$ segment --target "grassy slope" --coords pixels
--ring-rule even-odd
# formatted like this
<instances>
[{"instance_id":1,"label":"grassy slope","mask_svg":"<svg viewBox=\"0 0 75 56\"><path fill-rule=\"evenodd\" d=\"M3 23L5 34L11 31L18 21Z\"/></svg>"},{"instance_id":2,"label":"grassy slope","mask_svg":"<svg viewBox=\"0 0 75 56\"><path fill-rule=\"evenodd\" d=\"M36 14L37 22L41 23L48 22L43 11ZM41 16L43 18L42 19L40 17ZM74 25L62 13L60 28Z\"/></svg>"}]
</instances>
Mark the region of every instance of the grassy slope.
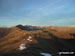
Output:
<instances>
[{"instance_id":1,"label":"grassy slope","mask_svg":"<svg viewBox=\"0 0 75 56\"><path fill-rule=\"evenodd\" d=\"M67 28L61 27L57 27L53 28L51 27L47 27L43 30L32 31L22 30L17 27L10 27L12 28L7 29L9 28L2 29L4 28L0 28L0 35L1 33L0 38L0 53L6 53L15 51L19 51L19 49L18 49L20 44L25 43L26 42L28 37L31 36L32 36L32 40L34 40L32 42L28 42L27 45L27 46L33 50L34 50L35 53L37 49L38 50L40 50L37 52L44 52L45 51L49 53L56 54L56 52L57 52L63 49L68 50L68 49L73 50L75 46L74 45L75 39L74 41L75 35L74 37L75 31L74 32L75 28L74 27L72 28L73 27L69 28L69 26L67 31ZM36 36L39 35L38 37ZM30 50L29 48L28 50ZM55 30L56 29L58 30Z\"/></svg>"}]
</instances>

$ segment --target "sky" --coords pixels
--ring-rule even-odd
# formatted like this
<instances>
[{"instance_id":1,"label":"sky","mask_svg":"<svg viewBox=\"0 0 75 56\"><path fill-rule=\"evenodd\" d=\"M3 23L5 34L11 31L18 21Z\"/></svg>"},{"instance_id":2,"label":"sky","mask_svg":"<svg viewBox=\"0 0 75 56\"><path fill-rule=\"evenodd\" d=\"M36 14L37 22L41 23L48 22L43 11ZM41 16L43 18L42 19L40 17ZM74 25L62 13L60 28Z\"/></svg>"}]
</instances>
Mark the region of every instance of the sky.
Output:
<instances>
[{"instance_id":1,"label":"sky","mask_svg":"<svg viewBox=\"0 0 75 56\"><path fill-rule=\"evenodd\" d=\"M66 26L75 25L75 0L0 0L0 25L5 26L13 26L19 24L24 24L22 25L26 24L39 25L47 26L51 25L62 26Z\"/></svg>"}]
</instances>

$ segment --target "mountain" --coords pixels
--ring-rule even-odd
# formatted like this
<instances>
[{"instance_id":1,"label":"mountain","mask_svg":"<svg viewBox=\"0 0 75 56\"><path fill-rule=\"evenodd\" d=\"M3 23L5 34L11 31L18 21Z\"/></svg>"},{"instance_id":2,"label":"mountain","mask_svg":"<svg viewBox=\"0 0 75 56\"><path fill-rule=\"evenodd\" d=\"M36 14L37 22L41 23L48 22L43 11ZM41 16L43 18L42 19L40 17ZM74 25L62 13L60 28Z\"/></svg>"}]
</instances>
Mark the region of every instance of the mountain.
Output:
<instances>
[{"instance_id":1,"label":"mountain","mask_svg":"<svg viewBox=\"0 0 75 56\"><path fill-rule=\"evenodd\" d=\"M15 26L22 30L32 31L37 30L42 30L45 29L40 27L29 25L23 25L25 26L21 25L20 25Z\"/></svg>"},{"instance_id":2,"label":"mountain","mask_svg":"<svg viewBox=\"0 0 75 56\"><path fill-rule=\"evenodd\" d=\"M0 38L5 36L9 33L10 29L9 28L1 27L0 28Z\"/></svg>"},{"instance_id":3,"label":"mountain","mask_svg":"<svg viewBox=\"0 0 75 56\"><path fill-rule=\"evenodd\" d=\"M21 25L17 25L9 28L0 28L0 55L3 56L11 56L9 55L14 56L44 56L39 53L48 53L54 56L58 56L58 53L57 52L67 51L71 51L74 52L75 50L75 44L74 46L75 38L75 28L73 27L65 27L51 26L46 27L44 26L38 26L24 25L25 26Z\"/></svg>"}]
</instances>

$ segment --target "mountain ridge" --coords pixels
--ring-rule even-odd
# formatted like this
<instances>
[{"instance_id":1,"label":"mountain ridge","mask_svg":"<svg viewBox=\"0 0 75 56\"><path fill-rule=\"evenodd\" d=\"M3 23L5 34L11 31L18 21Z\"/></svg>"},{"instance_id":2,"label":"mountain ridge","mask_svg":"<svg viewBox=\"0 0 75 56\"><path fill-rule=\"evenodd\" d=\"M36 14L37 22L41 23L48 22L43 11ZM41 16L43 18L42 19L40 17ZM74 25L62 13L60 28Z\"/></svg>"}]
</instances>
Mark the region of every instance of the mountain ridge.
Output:
<instances>
[{"instance_id":1,"label":"mountain ridge","mask_svg":"<svg viewBox=\"0 0 75 56\"><path fill-rule=\"evenodd\" d=\"M8 28L3 29L3 28L0 29L1 31L0 32L1 36L2 34L4 35L0 37L0 49L1 47L0 52L3 53L11 53L9 52L14 53L16 51L17 54L19 50L21 52L19 49L19 47L21 44L25 44L26 43L27 50L31 50L29 49L34 50L35 50L36 54L37 52L36 51L40 52L44 52L46 49L47 53L51 52L49 53L53 55L56 54L57 56L56 52L61 51L63 48L69 51L72 51L70 50L74 51L75 47L74 49L75 45L73 44L75 40L75 30L74 32L75 28L74 27L72 28L68 27L68 30L67 27L58 27L54 26L56 27L48 26L50 27L44 27L43 29L39 29L33 30L29 28L31 27L36 28L32 26L26 26L18 25L16 26L15 26ZM29 39L29 35L31 38L32 39ZM5 34L3 33L8 32ZM24 52L26 52L25 49ZM34 52L33 50L32 52ZM26 27L28 28L25 28ZM24 29L21 29L22 28ZM56 51L53 51L54 50Z\"/></svg>"}]
</instances>

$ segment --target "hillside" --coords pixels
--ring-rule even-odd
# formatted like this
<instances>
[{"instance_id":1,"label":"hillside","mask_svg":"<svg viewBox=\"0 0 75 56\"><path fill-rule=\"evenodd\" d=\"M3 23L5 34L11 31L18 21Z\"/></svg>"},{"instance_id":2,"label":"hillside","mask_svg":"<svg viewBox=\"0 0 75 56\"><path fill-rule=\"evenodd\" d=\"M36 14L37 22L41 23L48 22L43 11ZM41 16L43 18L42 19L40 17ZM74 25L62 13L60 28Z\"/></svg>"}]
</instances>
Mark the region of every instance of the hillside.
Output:
<instances>
[{"instance_id":1,"label":"hillside","mask_svg":"<svg viewBox=\"0 0 75 56\"><path fill-rule=\"evenodd\" d=\"M35 26L30 26L16 25L18 26L14 26L9 28L2 28L1 26L0 31L0 55L3 56L7 56L5 55L10 56L10 55L13 56L43 56L39 53L48 53L54 56L58 56L57 52L64 51L75 51L75 44L74 46L75 38L75 27L63 27L53 26L43 27L37 26L39 27ZM20 50L20 46L21 44L25 44L26 48L27 49Z\"/></svg>"}]
</instances>

